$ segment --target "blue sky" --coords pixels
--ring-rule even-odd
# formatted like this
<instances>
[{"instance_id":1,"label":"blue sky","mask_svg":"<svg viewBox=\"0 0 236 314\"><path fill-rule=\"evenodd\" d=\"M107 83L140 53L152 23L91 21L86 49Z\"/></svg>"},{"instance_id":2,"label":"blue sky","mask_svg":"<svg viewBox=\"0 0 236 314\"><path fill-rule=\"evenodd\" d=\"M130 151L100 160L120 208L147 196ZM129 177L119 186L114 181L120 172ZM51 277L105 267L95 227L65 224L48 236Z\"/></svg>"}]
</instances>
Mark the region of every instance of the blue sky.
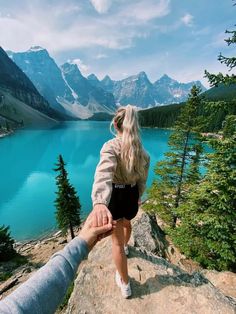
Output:
<instances>
[{"instance_id":1,"label":"blue sky","mask_svg":"<svg viewBox=\"0 0 236 314\"><path fill-rule=\"evenodd\" d=\"M235 54L235 48L227 46L223 39L226 38L225 29L232 29L236 21L236 7L232 6L233 0L46 0L0 0L0 44L5 50L24 51L35 44L46 48L59 65L68 60L75 60L84 75L95 73L100 79L107 74L114 79L121 79L144 70L152 82L159 78L165 73L173 78L183 82L200 79L207 87L207 80L203 78L205 68L212 72L226 72L226 68L217 61L218 52L228 55Z\"/></svg>"}]
</instances>

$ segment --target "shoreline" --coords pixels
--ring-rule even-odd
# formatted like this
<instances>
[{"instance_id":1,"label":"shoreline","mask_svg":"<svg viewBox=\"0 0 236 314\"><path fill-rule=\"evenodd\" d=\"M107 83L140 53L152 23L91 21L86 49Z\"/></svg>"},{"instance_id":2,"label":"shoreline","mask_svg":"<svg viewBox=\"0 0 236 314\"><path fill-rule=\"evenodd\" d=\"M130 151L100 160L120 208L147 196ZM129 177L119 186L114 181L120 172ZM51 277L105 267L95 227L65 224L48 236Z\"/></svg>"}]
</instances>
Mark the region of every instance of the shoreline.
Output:
<instances>
[{"instance_id":1,"label":"shoreline","mask_svg":"<svg viewBox=\"0 0 236 314\"><path fill-rule=\"evenodd\" d=\"M35 244L42 241L55 237L58 235L61 235L61 230L55 228L55 229L48 230L47 232L43 233L40 235L33 238L29 238L24 240L18 240L13 237L14 241L14 245L13 245L15 249L19 249L17 248L22 247L28 244Z\"/></svg>"},{"instance_id":2,"label":"shoreline","mask_svg":"<svg viewBox=\"0 0 236 314\"><path fill-rule=\"evenodd\" d=\"M4 131L6 132L0 130L0 138L4 138L5 137L13 134L15 132L13 130L7 131L8 132Z\"/></svg>"}]
</instances>

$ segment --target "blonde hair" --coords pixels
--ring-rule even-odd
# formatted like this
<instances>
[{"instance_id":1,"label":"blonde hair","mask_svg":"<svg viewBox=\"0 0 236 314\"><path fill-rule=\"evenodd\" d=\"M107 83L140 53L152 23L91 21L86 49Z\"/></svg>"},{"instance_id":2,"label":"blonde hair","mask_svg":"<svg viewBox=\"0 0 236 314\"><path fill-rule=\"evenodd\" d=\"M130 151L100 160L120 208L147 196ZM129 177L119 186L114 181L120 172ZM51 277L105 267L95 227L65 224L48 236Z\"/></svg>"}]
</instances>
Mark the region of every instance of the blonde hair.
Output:
<instances>
[{"instance_id":1,"label":"blonde hair","mask_svg":"<svg viewBox=\"0 0 236 314\"><path fill-rule=\"evenodd\" d=\"M118 129L122 134L121 143L121 161L128 175L132 174L138 179L139 177L144 175L144 168L145 162L144 152L141 141L140 136L140 128L139 124L137 111L135 107L130 105L119 107L114 116L111 122L110 127L110 131L115 135L116 135L112 130L112 125L113 127L115 122Z\"/></svg>"}]
</instances>

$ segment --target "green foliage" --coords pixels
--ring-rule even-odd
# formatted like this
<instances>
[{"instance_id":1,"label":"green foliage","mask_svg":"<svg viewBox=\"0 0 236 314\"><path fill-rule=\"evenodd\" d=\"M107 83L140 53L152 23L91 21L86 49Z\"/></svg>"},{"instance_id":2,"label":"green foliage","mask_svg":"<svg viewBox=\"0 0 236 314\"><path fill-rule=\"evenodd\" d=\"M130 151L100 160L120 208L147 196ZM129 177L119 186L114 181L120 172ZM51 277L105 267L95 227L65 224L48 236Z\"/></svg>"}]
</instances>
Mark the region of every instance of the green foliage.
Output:
<instances>
[{"instance_id":1,"label":"green foliage","mask_svg":"<svg viewBox=\"0 0 236 314\"><path fill-rule=\"evenodd\" d=\"M229 137L235 133L236 133L236 115L228 115L225 120L223 124L223 133L224 137Z\"/></svg>"},{"instance_id":2,"label":"green foliage","mask_svg":"<svg viewBox=\"0 0 236 314\"><path fill-rule=\"evenodd\" d=\"M214 150L208 157L209 160L208 171L205 177L202 181L189 195L186 201L178 209L178 213L181 218L181 223L179 227L174 230L169 229L169 232L172 236L173 241L178 245L187 256L194 258L205 267L214 268L218 270L236 270L236 173L236 132L230 133L224 130L224 134L228 134L222 139L214 139L209 142Z\"/></svg>"},{"instance_id":3,"label":"green foliage","mask_svg":"<svg viewBox=\"0 0 236 314\"><path fill-rule=\"evenodd\" d=\"M72 282L68 288L65 296L62 302L59 307L60 310L63 310L67 305L69 301L69 300L74 288L74 282Z\"/></svg>"},{"instance_id":4,"label":"green foliage","mask_svg":"<svg viewBox=\"0 0 236 314\"><path fill-rule=\"evenodd\" d=\"M0 283L2 281L6 281L8 279L12 276L12 273L10 272L3 272L5 273L0 273Z\"/></svg>"},{"instance_id":5,"label":"green foliage","mask_svg":"<svg viewBox=\"0 0 236 314\"><path fill-rule=\"evenodd\" d=\"M236 75L234 74L228 74L224 75L221 73L216 74L212 74L205 70L205 75L208 79L211 85L213 86L217 86L221 83L226 84L235 84L236 82ZM220 53L218 57L218 61L220 61L220 63L225 64L228 69L229 67L229 71L235 68L236 66L236 57L234 56L230 57L226 57L224 56ZM228 46L229 46L236 43L236 30L226 30L225 33L230 34L230 37L225 40Z\"/></svg>"},{"instance_id":6,"label":"green foliage","mask_svg":"<svg viewBox=\"0 0 236 314\"><path fill-rule=\"evenodd\" d=\"M172 237L174 243L180 247L184 254L200 262L202 266L219 270L229 270L236 271L236 128L235 99L227 103L223 102L208 102L202 109L205 113L209 112L209 122L210 126L215 125L216 129L223 128L223 137L209 140L209 143L214 151L208 155L207 173L204 178L189 193L185 199L177 209L177 214L180 218L181 222L177 228L168 227L167 230ZM221 83L220 88L225 84L236 84L236 75L224 75L221 73L215 75L205 71L211 85L217 86ZM236 57L226 57L220 54L217 60L226 65L231 71L236 65ZM228 45L236 44L236 31L225 31L232 35L226 41Z\"/></svg>"},{"instance_id":7,"label":"green foliage","mask_svg":"<svg viewBox=\"0 0 236 314\"><path fill-rule=\"evenodd\" d=\"M195 110L194 103L199 104L193 93L184 108L189 107L185 115L181 113L177 121L173 135L170 139L169 144L171 151L166 154L166 160L159 162L154 172L158 175L148 192L150 200L144 208L149 211L156 212L167 224L165 231L171 236L173 241L182 251L185 255L198 261L202 266L219 270L229 270L236 271L236 107L235 96L229 96L228 101L209 101L213 93L215 97L215 89L211 89L210 93L206 92L202 97L201 105L197 106L199 110ZM199 164L201 160L203 138L199 137L198 133L203 127L205 131L217 131L223 128L221 136L208 141L213 151L207 155L207 173L202 179L199 172ZM223 93L225 88L224 84L236 84L236 75L211 74L206 71L206 75L212 85L219 86L218 92ZM236 57L225 57L220 54L219 61L224 64L231 70L236 67ZM226 41L228 45L236 43L236 31L225 31L231 35ZM198 116L207 117L208 122L194 118ZM235 86L231 85L231 95L235 95ZM190 141L190 133L197 137ZM206 94L210 94L209 100L205 99ZM179 219L178 226L175 222L177 216ZM188 135L188 129L192 130ZM187 120L187 125L183 122Z\"/></svg>"},{"instance_id":8,"label":"green foliage","mask_svg":"<svg viewBox=\"0 0 236 314\"><path fill-rule=\"evenodd\" d=\"M6 226L6 228L3 224L3 226L0 226L0 261L6 261L11 259L16 253L13 247L14 241L11 236L10 234L10 230L9 226Z\"/></svg>"},{"instance_id":9,"label":"green foliage","mask_svg":"<svg viewBox=\"0 0 236 314\"><path fill-rule=\"evenodd\" d=\"M217 132L222 128L222 124L228 114L236 114L236 85L232 85L226 88L224 86L220 86L216 88L211 89L201 95L202 99L201 103L199 106L198 114L201 118L205 118L206 123L204 125L203 132ZM185 102L183 104L158 107L139 111L139 117L141 126L146 127L173 128L180 114L181 108L185 106Z\"/></svg>"},{"instance_id":10,"label":"green foliage","mask_svg":"<svg viewBox=\"0 0 236 314\"><path fill-rule=\"evenodd\" d=\"M177 210L181 202L183 202L187 193L193 184L200 180L200 174L199 170L200 156L203 150L199 138L200 134L199 133L203 125L202 117L198 113L201 100L199 96L201 90L194 85L186 105L182 109L174 127L174 131L171 135L168 142L170 151L165 154L165 160L158 162L155 169L155 173L157 176L148 192L151 199L158 200L155 205L155 209L162 219L174 227L175 227L178 215ZM145 209L150 211L153 207L153 203L145 204Z\"/></svg>"},{"instance_id":11,"label":"green foliage","mask_svg":"<svg viewBox=\"0 0 236 314\"><path fill-rule=\"evenodd\" d=\"M21 255L17 253L16 253L12 260L11 261L14 265L15 269L16 268L25 264L28 263L28 260L26 256Z\"/></svg>"},{"instance_id":12,"label":"green foliage","mask_svg":"<svg viewBox=\"0 0 236 314\"><path fill-rule=\"evenodd\" d=\"M58 188L57 195L55 202L56 208L56 219L59 227L65 235L67 232L68 228L70 229L71 237L74 238L74 234L73 229L74 226L79 226L81 222L80 215L80 211L81 207L80 203L79 198L76 194L75 188L71 185L69 181L67 172L65 168L65 164L63 159L61 155L59 155L58 162L54 170L59 173L56 178L56 183Z\"/></svg>"},{"instance_id":13,"label":"green foliage","mask_svg":"<svg viewBox=\"0 0 236 314\"><path fill-rule=\"evenodd\" d=\"M146 127L151 127L168 128L173 127L183 105L184 104L171 104L173 105L162 106L139 111L138 113L141 126Z\"/></svg>"},{"instance_id":14,"label":"green foliage","mask_svg":"<svg viewBox=\"0 0 236 314\"><path fill-rule=\"evenodd\" d=\"M222 129L223 123L228 115L232 115L236 114L236 101L227 102L225 101L203 101L202 104L200 111L202 116L206 117L205 120L204 132L216 132Z\"/></svg>"}]
</instances>

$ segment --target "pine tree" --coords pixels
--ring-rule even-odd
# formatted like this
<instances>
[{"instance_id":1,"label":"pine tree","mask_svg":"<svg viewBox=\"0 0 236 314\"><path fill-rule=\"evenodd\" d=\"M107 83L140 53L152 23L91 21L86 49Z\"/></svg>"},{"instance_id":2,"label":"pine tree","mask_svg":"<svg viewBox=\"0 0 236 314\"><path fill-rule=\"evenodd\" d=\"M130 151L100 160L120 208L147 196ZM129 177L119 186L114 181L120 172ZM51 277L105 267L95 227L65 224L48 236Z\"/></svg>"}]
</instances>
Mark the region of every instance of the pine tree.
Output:
<instances>
[{"instance_id":1,"label":"pine tree","mask_svg":"<svg viewBox=\"0 0 236 314\"><path fill-rule=\"evenodd\" d=\"M223 131L223 138L211 139L209 143L214 151L207 156L209 161L206 175L200 184L190 193L186 202L179 207L179 214L181 217L181 223L175 230L171 230L172 239L181 248L185 255L194 258L204 266L221 270L236 270L236 129L232 127L232 119L236 120L236 116L231 116L226 119Z\"/></svg>"},{"instance_id":2,"label":"pine tree","mask_svg":"<svg viewBox=\"0 0 236 314\"><path fill-rule=\"evenodd\" d=\"M6 130L9 132L11 129L8 121L6 119L5 125L6 123Z\"/></svg>"},{"instance_id":3,"label":"pine tree","mask_svg":"<svg viewBox=\"0 0 236 314\"><path fill-rule=\"evenodd\" d=\"M148 192L150 197L154 202L155 210L166 222L175 227L178 216L177 215L177 209L188 191L190 186L197 182L200 178L200 173L198 169L202 150L200 139L200 131L203 122L202 118L199 114L199 109L201 102L199 87L193 86L187 102L183 107L175 125L174 130L169 139L168 144L170 151L165 154L165 160L158 162L155 169L155 173L157 176ZM153 210L153 203L151 202L144 207L148 210Z\"/></svg>"},{"instance_id":4,"label":"pine tree","mask_svg":"<svg viewBox=\"0 0 236 314\"><path fill-rule=\"evenodd\" d=\"M10 233L10 228L9 226L5 227L4 225L2 226L0 226L0 261L6 261L12 258L16 253L13 247L14 241L11 236Z\"/></svg>"},{"instance_id":5,"label":"pine tree","mask_svg":"<svg viewBox=\"0 0 236 314\"><path fill-rule=\"evenodd\" d=\"M56 218L58 226L66 235L68 228L69 228L71 234L71 238L74 239L74 234L73 227L81 225L80 212L81 207L80 203L79 198L76 194L75 188L71 185L68 178L68 174L65 168L65 162L60 154L58 158L58 162L56 165L55 171L59 173L56 178L56 182L58 189L57 193L57 197L55 201L56 209Z\"/></svg>"},{"instance_id":6,"label":"pine tree","mask_svg":"<svg viewBox=\"0 0 236 314\"><path fill-rule=\"evenodd\" d=\"M235 84L236 82L236 75L234 74L229 74L223 75L222 73L214 74L210 74L206 69L205 71L205 75L208 79L211 85L213 86L217 86L221 83L226 84ZM229 71L230 71L236 67L236 56L231 57L227 57L223 56L220 52L218 59L221 63L226 65L229 69ZM224 39L228 46L233 45L231 44L236 44L236 30L226 30L225 32L226 34L230 34L230 38ZM236 3L234 3L235 7Z\"/></svg>"}]
</instances>

